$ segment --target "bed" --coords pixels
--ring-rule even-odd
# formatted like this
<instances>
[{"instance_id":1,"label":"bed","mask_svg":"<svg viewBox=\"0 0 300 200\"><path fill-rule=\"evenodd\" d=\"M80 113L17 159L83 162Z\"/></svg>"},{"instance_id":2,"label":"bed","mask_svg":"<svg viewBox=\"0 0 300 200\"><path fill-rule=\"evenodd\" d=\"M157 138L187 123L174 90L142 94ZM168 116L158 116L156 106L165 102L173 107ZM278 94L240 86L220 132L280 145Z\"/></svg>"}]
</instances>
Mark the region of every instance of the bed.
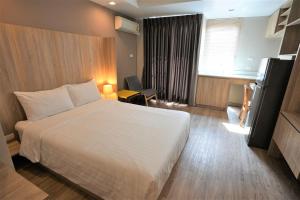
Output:
<instances>
[{"instance_id":1,"label":"bed","mask_svg":"<svg viewBox=\"0 0 300 200\"><path fill-rule=\"evenodd\" d=\"M100 100L36 121L24 121L16 123L16 128L20 135L21 141L20 154L35 163L39 163L59 174L76 184L98 196L107 199L157 199L175 164L184 148L189 135L190 125L190 115L185 112L139 106L111 100Z\"/></svg>"}]
</instances>

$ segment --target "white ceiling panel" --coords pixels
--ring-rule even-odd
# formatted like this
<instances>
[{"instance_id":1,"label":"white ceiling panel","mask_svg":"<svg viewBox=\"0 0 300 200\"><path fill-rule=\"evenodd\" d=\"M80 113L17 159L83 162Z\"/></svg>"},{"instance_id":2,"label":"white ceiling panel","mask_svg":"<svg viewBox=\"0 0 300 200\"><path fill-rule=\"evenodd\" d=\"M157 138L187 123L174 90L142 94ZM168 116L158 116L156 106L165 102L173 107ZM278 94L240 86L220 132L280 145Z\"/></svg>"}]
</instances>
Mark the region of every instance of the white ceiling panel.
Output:
<instances>
[{"instance_id":1,"label":"white ceiling panel","mask_svg":"<svg viewBox=\"0 0 300 200\"><path fill-rule=\"evenodd\" d=\"M92 1L116 11L124 14L134 18L140 18L160 16L183 14L188 14L203 13L207 19L221 18L244 17L268 16L270 15L283 4L287 1L286 0L90 0ZM114 6L109 5L110 1L116 2L116 5Z\"/></svg>"}]
</instances>

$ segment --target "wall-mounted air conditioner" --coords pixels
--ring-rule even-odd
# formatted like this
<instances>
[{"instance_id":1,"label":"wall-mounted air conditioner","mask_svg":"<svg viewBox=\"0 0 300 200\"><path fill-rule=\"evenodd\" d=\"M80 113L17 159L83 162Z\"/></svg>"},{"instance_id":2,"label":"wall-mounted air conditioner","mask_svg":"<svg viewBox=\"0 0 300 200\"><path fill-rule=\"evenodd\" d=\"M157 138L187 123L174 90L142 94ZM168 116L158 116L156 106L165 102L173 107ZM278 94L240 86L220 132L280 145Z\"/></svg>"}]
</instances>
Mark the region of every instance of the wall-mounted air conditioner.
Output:
<instances>
[{"instance_id":1,"label":"wall-mounted air conditioner","mask_svg":"<svg viewBox=\"0 0 300 200\"><path fill-rule=\"evenodd\" d=\"M134 34L139 35L139 24L130 20L127 19L119 16L115 16L115 28L116 30L125 32Z\"/></svg>"}]
</instances>

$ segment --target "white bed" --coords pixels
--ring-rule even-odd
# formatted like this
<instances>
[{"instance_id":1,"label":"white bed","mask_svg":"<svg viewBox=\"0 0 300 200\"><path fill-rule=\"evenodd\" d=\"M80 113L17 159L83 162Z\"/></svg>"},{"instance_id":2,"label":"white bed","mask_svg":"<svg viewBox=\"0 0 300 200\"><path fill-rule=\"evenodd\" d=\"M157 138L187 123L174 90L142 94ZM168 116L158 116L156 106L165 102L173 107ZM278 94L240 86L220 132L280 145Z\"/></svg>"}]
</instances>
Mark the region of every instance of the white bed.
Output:
<instances>
[{"instance_id":1,"label":"white bed","mask_svg":"<svg viewBox=\"0 0 300 200\"><path fill-rule=\"evenodd\" d=\"M190 124L190 115L185 112L139 106L123 103L117 101L99 100L73 109L41 120L30 122L18 122L16 128L21 135L21 147L20 154L26 157L33 162L38 162L91 192L105 199L157 199L185 145L189 134Z\"/></svg>"}]
</instances>

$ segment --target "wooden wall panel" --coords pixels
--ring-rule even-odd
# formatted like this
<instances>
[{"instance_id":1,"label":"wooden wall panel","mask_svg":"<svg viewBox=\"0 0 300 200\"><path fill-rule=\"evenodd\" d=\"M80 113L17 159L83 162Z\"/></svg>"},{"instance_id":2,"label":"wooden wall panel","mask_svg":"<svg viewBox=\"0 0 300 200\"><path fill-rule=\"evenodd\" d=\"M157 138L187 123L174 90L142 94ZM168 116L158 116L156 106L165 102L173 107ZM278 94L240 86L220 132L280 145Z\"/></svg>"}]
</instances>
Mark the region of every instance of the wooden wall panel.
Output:
<instances>
[{"instance_id":1,"label":"wooden wall panel","mask_svg":"<svg viewBox=\"0 0 300 200\"><path fill-rule=\"evenodd\" d=\"M300 45L298 51L298 52L291 74L287 88L284 99L282 105L281 110L283 111L300 113Z\"/></svg>"},{"instance_id":2,"label":"wooden wall panel","mask_svg":"<svg viewBox=\"0 0 300 200\"><path fill-rule=\"evenodd\" d=\"M35 91L55 88L64 84L84 82L94 78L100 86L106 83L117 85L116 68L115 42L114 38L105 38L52 31L48 30L19 26L0 23L0 87L1 91L0 98L0 119L6 135L14 131L14 126L17 121L25 119L25 115L16 98L13 94L13 91Z\"/></svg>"}]
</instances>

